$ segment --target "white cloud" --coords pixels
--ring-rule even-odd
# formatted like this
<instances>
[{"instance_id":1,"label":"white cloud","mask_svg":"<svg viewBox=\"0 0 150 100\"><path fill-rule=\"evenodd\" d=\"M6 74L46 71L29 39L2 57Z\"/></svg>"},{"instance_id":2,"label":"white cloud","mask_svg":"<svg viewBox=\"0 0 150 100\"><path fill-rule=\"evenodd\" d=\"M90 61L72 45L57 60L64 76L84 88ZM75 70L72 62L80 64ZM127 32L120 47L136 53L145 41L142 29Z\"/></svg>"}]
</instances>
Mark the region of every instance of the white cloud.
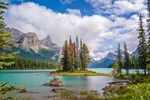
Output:
<instances>
[{"instance_id":1,"label":"white cloud","mask_svg":"<svg viewBox=\"0 0 150 100\"><path fill-rule=\"evenodd\" d=\"M59 1L63 4L70 4L75 1L77 0L61 0Z\"/></svg>"},{"instance_id":2,"label":"white cloud","mask_svg":"<svg viewBox=\"0 0 150 100\"><path fill-rule=\"evenodd\" d=\"M6 15L5 20L9 27L13 27L18 29L24 32L36 32L40 39L45 38L47 35L51 35L53 41L56 43L61 46L64 44L64 40L68 39L70 34L74 38L78 35L88 46L90 50L90 54L96 59L100 59L104 57L110 51L116 50L116 46L118 42L122 42L126 41L129 48L130 52L134 50L137 46L138 42L137 37L138 33L136 32L138 20L138 16L136 14L131 17L131 19L127 19L123 17L112 16L113 20L113 21L106 17L99 15L85 16L81 16L80 17L81 13L79 10L75 9L69 9L68 7L67 13L57 13L52 10L34 3L33 2L29 2L27 3L23 3L19 5L11 5ZM110 41L109 40L114 41L106 44L105 42ZM96 52L98 53L93 53Z\"/></svg>"},{"instance_id":3,"label":"white cloud","mask_svg":"<svg viewBox=\"0 0 150 100\"><path fill-rule=\"evenodd\" d=\"M66 11L67 13L79 16L81 16L81 13L79 9L69 9L69 7Z\"/></svg>"},{"instance_id":4,"label":"white cloud","mask_svg":"<svg viewBox=\"0 0 150 100\"><path fill-rule=\"evenodd\" d=\"M127 14L135 12L138 13L136 12L141 12L146 9L146 4L145 6L146 0L114 0L116 1L110 0L105 1L107 0L85 0L86 2L91 4L91 5L94 9L96 13L101 14L107 14L120 15Z\"/></svg>"}]
</instances>

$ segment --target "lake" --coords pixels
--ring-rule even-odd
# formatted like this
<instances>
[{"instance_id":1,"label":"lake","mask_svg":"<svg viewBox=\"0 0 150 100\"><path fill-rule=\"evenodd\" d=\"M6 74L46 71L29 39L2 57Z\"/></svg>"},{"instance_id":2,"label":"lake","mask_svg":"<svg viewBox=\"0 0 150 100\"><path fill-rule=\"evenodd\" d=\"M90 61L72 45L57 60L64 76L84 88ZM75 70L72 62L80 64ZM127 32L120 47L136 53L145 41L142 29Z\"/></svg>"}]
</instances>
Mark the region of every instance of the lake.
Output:
<instances>
[{"instance_id":1,"label":"lake","mask_svg":"<svg viewBox=\"0 0 150 100\"><path fill-rule=\"evenodd\" d=\"M27 90L33 92L38 92L45 95L51 93L51 89L54 87L46 87L41 85L43 84L50 81L52 78L53 80L53 76L50 76L50 72L55 71L53 70L1 70L0 73L0 82L9 81L9 84L14 84L15 82L17 86L21 86L26 84L27 86ZM112 77L104 76L55 76L61 79L64 83L64 87L68 89L69 90L78 90L76 91L86 90L90 91L91 90L96 90L101 93L102 93L102 88L106 86L108 82L111 82L116 80ZM102 68L98 68L100 69L90 69L88 70L98 71L96 72L110 73L112 69Z\"/></svg>"}]
</instances>

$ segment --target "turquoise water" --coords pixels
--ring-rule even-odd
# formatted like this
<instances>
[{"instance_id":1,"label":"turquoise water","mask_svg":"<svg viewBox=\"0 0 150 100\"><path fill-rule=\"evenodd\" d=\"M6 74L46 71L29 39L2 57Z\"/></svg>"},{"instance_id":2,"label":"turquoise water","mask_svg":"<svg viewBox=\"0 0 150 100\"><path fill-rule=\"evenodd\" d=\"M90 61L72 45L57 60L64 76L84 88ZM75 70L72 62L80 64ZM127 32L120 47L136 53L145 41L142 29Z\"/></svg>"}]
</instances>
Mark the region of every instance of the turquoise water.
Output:
<instances>
[{"instance_id":1,"label":"turquoise water","mask_svg":"<svg viewBox=\"0 0 150 100\"><path fill-rule=\"evenodd\" d=\"M13 84L15 83L19 86L21 86L25 84L27 85L27 89L28 91L44 93L50 92L53 87L46 87L41 85L49 81L54 77L49 75L49 73L54 70L12 70L14 71L7 70L3 70L5 71L0 71L0 82L7 81L9 81L9 84ZM63 80L64 84L64 87L70 90L79 90L77 91L84 90L96 90L100 92L102 92L102 88L107 85L108 82L114 81L115 80L111 77L101 76L55 76Z\"/></svg>"},{"instance_id":2,"label":"turquoise water","mask_svg":"<svg viewBox=\"0 0 150 100\"><path fill-rule=\"evenodd\" d=\"M88 68L88 70L94 71L100 73L112 73L113 69L114 68ZM134 69L130 69L129 71L132 75L132 73L136 73L136 70ZM126 73L126 70L124 69L121 70L123 71L121 72ZM141 69L138 71L141 73L143 73L143 70Z\"/></svg>"}]
</instances>

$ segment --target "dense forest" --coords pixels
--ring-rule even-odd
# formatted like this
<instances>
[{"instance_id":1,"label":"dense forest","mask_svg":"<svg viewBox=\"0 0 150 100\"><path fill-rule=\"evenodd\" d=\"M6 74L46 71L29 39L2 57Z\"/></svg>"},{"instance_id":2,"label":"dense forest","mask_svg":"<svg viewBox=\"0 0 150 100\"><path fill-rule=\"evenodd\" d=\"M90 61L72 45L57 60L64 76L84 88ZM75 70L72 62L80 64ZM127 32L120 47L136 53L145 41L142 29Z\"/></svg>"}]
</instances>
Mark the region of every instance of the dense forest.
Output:
<instances>
[{"instance_id":1,"label":"dense forest","mask_svg":"<svg viewBox=\"0 0 150 100\"><path fill-rule=\"evenodd\" d=\"M70 35L69 44L67 40L66 39L65 43L63 47L62 54L63 57L61 59L61 63L63 71L70 71L79 70L83 70L85 71L88 66L88 65L90 62L90 57L88 48L86 44L81 42L83 41L81 40L80 39L80 43L79 45L79 40L77 36L76 38L76 42L72 42L71 36Z\"/></svg>"},{"instance_id":2,"label":"dense forest","mask_svg":"<svg viewBox=\"0 0 150 100\"><path fill-rule=\"evenodd\" d=\"M14 62L15 62L15 63L8 66L5 66L4 64L3 68L4 66L3 70L18 70L23 69L21 70L30 69L54 69L59 68L59 64L58 63L50 62L38 61L25 59L23 58L16 58L14 59L10 59L2 60L0 61L11 62L9 61Z\"/></svg>"}]
</instances>

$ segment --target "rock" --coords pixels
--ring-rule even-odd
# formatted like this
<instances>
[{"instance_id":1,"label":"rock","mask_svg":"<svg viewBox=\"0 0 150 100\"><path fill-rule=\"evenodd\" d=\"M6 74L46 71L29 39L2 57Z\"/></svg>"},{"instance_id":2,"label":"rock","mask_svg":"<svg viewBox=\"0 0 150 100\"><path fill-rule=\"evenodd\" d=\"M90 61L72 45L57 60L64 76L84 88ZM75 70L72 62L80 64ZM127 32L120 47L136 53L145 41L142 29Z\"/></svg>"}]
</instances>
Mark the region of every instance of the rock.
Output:
<instances>
[{"instance_id":1,"label":"rock","mask_svg":"<svg viewBox=\"0 0 150 100\"><path fill-rule=\"evenodd\" d=\"M65 88L55 88L51 90L53 91L52 92L58 93L56 92L62 92L66 90Z\"/></svg>"},{"instance_id":2,"label":"rock","mask_svg":"<svg viewBox=\"0 0 150 100\"><path fill-rule=\"evenodd\" d=\"M107 86L102 89L104 92L104 93L108 93L109 91L109 93L113 91L117 91L118 90L127 88L129 84L130 85L134 83L131 81L126 80L124 81L111 82L107 83L111 85Z\"/></svg>"},{"instance_id":3,"label":"rock","mask_svg":"<svg viewBox=\"0 0 150 100\"><path fill-rule=\"evenodd\" d=\"M48 96L48 98L55 98L57 96L55 95L51 95L53 96Z\"/></svg>"},{"instance_id":4,"label":"rock","mask_svg":"<svg viewBox=\"0 0 150 100\"><path fill-rule=\"evenodd\" d=\"M58 79L60 78L55 78L55 76L53 80L50 81L52 82L44 83L43 86L54 86L58 87L63 86L63 84L62 80Z\"/></svg>"},{"instance_id":5,"label":"rock","mask_svg":"<svg viewBox=\"0 0 150 100\"><path fill-rule=\"evenodd\" d=\"M26 93L28 91L25 89L23 89L18 92L20 93Z\"/></svg>"},{"instance_id":6,"label":"rock","mask_svg":"<svg viewBox=\"0 0 150 100\"><path fill-rule=\"evenodd\" d=\"M122 81L110 82L107 84L114 85L127 85L134 84L134 82L133 81L126 80Z\"/></svg>"},{"instance_id":7,"label":"rock","mask_svg":"<svg viewBox=\"0 0 150 100\"><path fill-rule=\"evenodd\" d=\"M38 52L41 48L46 49L48 49L48 47L47 47L41 43L38 37L35 33L29 32L25 34L24 35L22 41L21 39L21 44L18 46L22 49L27 50L27 51L31 49L32 50L36 53L38 53Z\"/></svg>"}]
</instances>

